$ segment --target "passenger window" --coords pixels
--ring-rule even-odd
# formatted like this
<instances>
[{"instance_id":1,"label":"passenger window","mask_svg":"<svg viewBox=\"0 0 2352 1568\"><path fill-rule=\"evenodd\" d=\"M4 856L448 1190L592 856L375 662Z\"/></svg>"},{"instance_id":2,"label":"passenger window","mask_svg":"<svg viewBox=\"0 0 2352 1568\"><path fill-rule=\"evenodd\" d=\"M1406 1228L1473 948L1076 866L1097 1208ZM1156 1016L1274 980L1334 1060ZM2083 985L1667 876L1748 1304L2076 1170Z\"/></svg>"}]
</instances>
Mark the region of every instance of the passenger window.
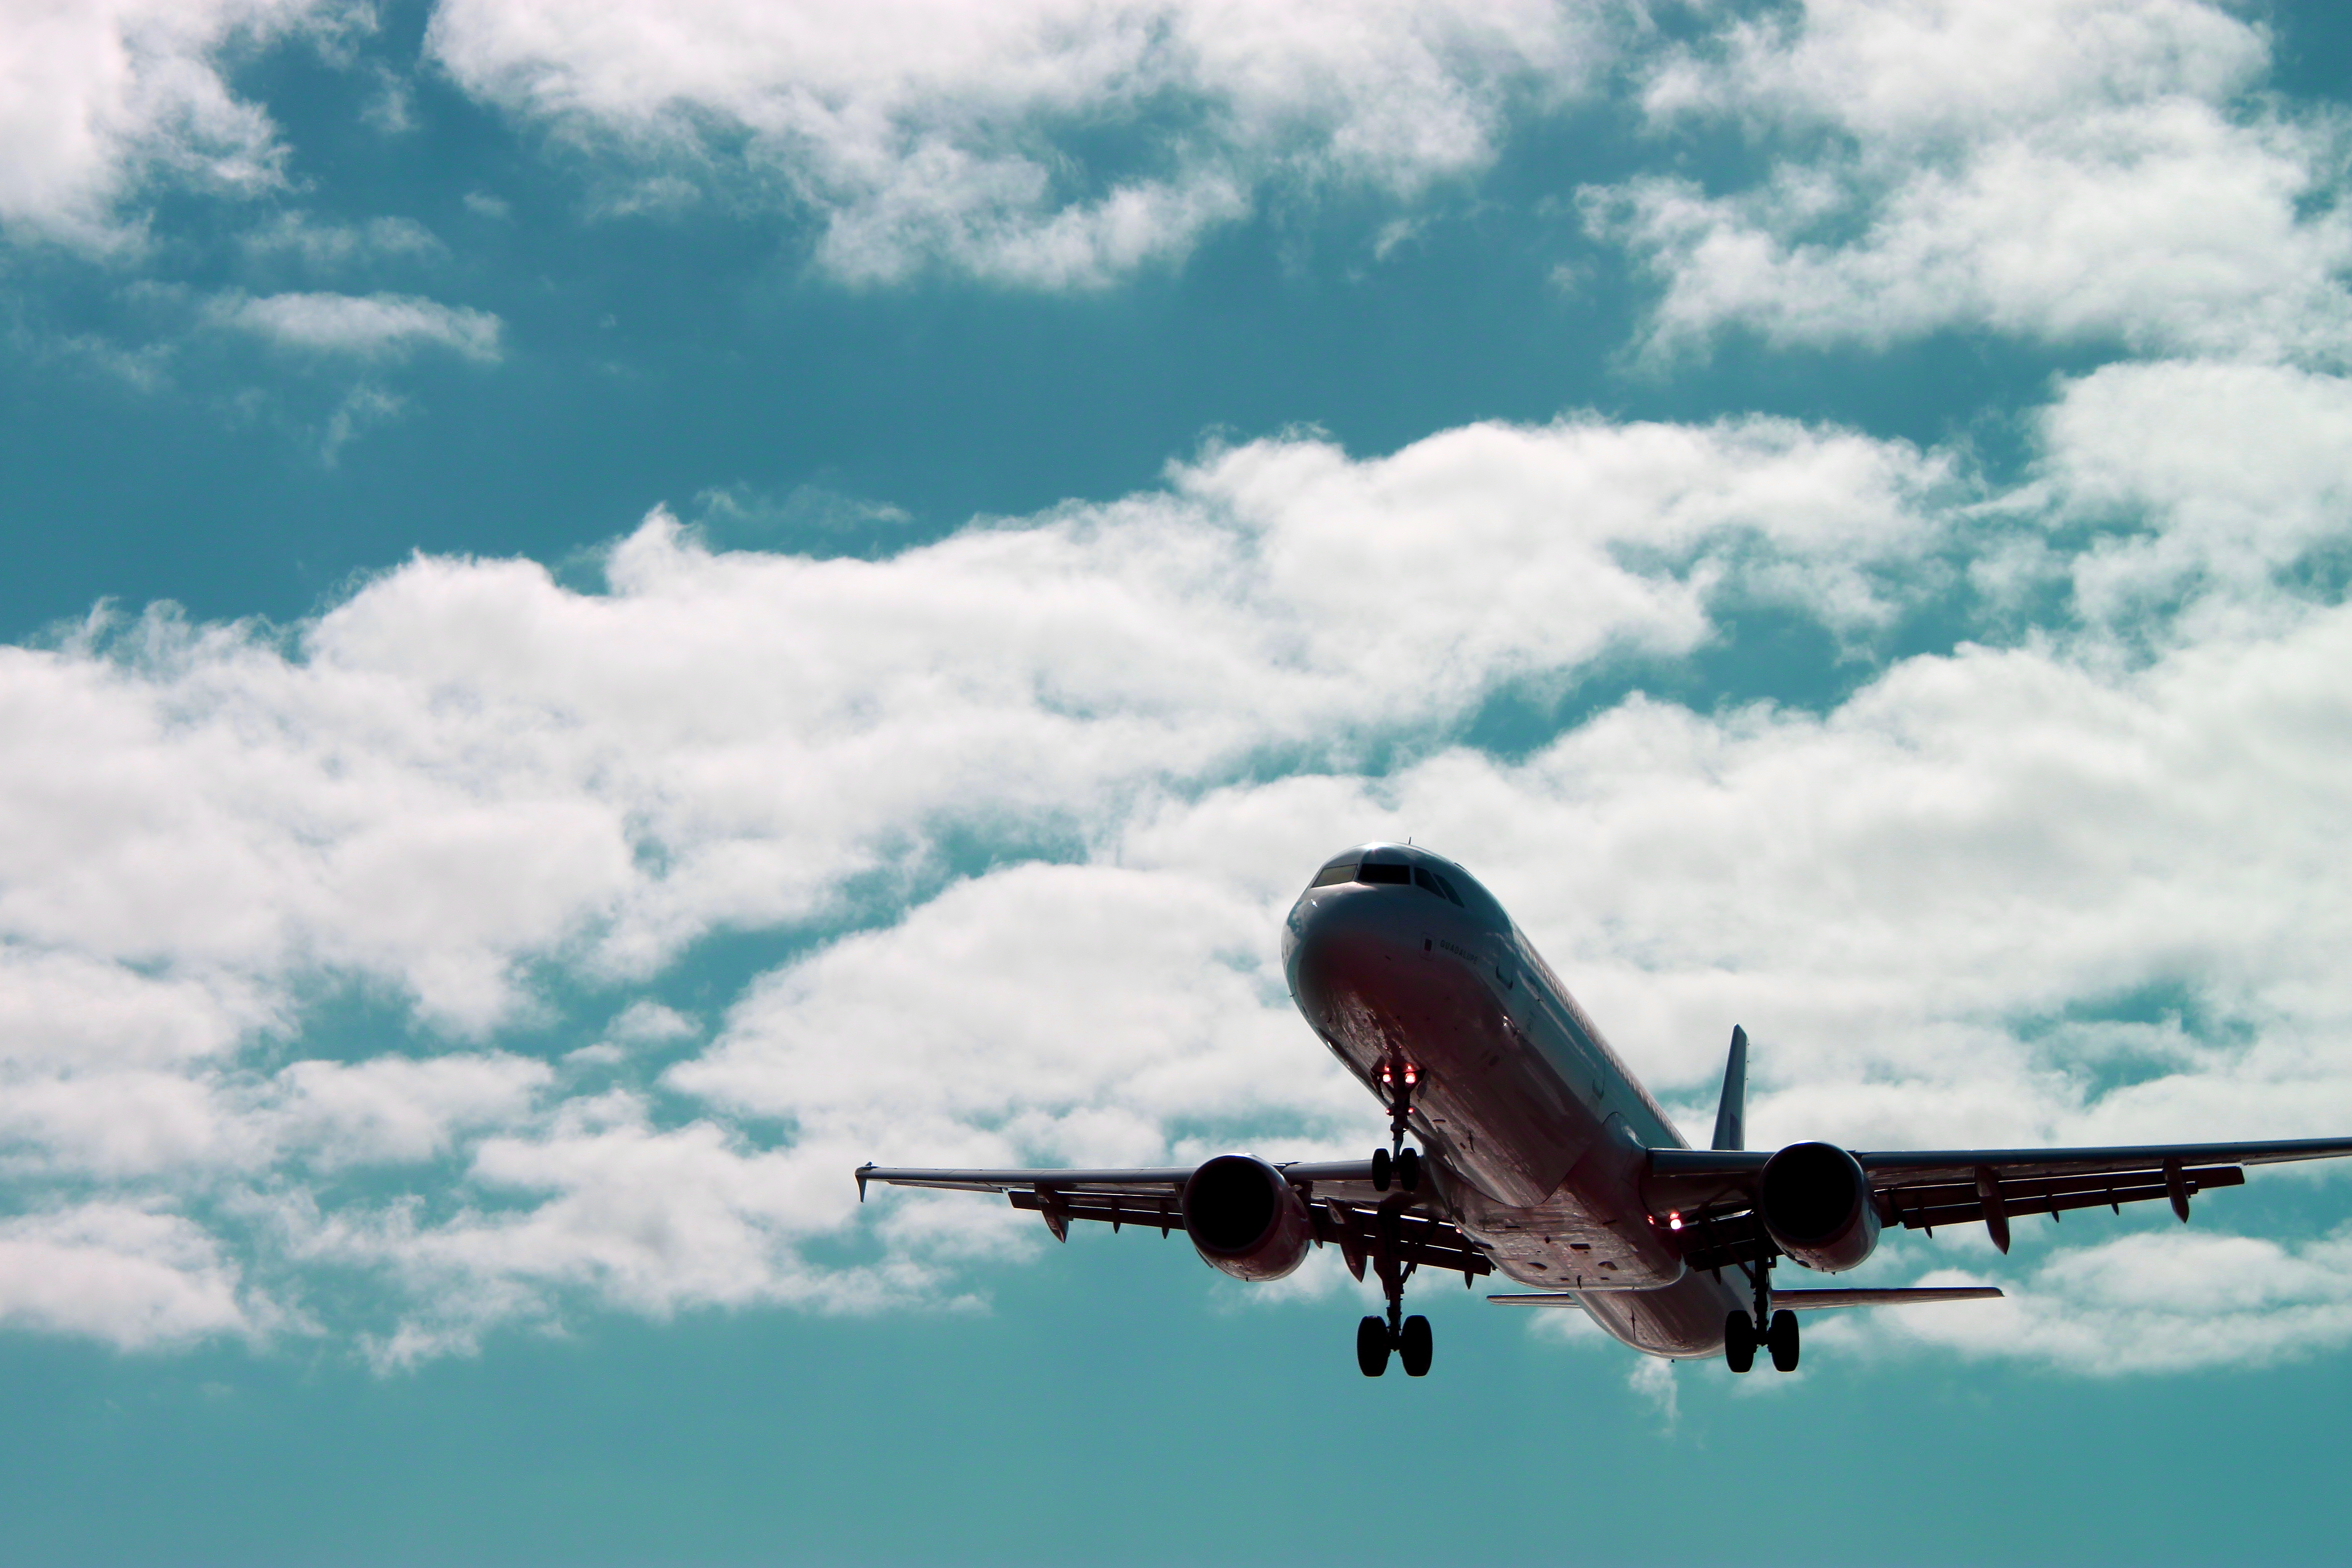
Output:
<instances>
[{"instance_id":1,"label":"passenger window","mask_svg":"<svg viewBox=\"0 0 2352 1568\"><path fill-rule=\"evenodd\" d=\"M1354 862L1343 861L1326 866L1318 872L1310 886L1318 888L1330 886L1349 882L1355 879L1356 867Z\"/></svg>"},{"instance_id":2,"label":"passenger window","mask_svg":"<svg viewBox=\"0 0 2352 1568\"><path fill-rule=\"evenodd\" d=\"M1366 884L1411 884L1411 868L1402 864L1383 864L1366 862L1360 868L1356 879Z\"/></svg>"}]
</instances>

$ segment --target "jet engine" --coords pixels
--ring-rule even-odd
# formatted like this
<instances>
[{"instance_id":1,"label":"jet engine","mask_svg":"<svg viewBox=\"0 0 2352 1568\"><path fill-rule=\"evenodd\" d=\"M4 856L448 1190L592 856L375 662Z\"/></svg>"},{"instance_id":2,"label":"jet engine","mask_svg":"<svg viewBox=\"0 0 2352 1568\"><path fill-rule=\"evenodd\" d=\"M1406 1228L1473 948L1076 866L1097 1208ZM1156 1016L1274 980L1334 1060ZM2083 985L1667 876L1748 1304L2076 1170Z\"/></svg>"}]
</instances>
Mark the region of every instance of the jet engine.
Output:
<instances>
[{"instance_id":1,"label":"jet engine","mask_svg":"<svg viewBox=\"0 0 2352 1568\"><path fill-rule=\"evenodd\" d=\"M1252 1155L1228 1154L1211 1159L1193 1171L1181 1195L1185 1230L1204 1262L1235 1278L1254 1281L1277 1280L1295 1271L1304 1260L1313 1241L1313 1224L1303 1200L1278 1170Z\"/></svg>"},{"instance_id":2,"label":"jet engine","mask_svg":"<svg viewBox=\"0 0 2352 1568\"><path fill-rule=\"evenodd\" d=\"M1827 1272L1851 1270L1872 1255L1881 1226L1865 1173L1850 1152L1824 1142L1802 1142L1782 1148L1766 1163L1759 1181L1757 1207L1768 1234L1783 1253L1808 1268Z\"/></svg>"}]
</instances>

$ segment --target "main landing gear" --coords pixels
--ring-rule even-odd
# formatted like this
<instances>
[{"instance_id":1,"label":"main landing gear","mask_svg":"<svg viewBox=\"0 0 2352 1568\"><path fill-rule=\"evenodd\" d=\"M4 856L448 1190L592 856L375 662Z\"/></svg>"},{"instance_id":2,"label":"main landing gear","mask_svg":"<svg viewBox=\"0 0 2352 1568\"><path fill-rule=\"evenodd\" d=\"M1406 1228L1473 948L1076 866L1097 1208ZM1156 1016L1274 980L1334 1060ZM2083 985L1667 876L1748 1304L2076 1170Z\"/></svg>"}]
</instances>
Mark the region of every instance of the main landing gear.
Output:
<instances>
[{"instance_id":1,"label":"main landing gear","mask_svg":"<svg viewBox=\"0 0 2352 1568\"><path fill-rule=\"evenodd\" d=\"M1433 1352L1433 1332L1425 1316L1402 1316L1403 1285L1416 1265L1401 1260L1400 1210L1411 1200L1402 1193L1384 1199L1375 1218L1370 1260L1386 1297L1386 1317L1366 1316L1359 1321L1357 1353L1360 1369L1368 1378L1383 1375L1391 1352L1398 1355L1409 1377L1424 1377L1430 1369ZM1399 1173L1408 1194L1417 1184L1417 1163L1400 1163ZM1402 1162L1415 1162L1413 1152L1405 1150ZM1376 1171L1382 1163L1376 1157Z\"/></svg>"},{"instance_id":2,"label":"main landing gear","mask_svg":"<svg viewBox=\"0 0 2352 1568\"><path fill-rule=\"evenodd\" d=\"M1395 1323L1398 1308L1392 1303L1389 1321L1369 1315L1360 1320L1357 1335L1357 1356L1360 1371L1369 1378L1383 1375L1392 1350L1409 1376L1424 1377L1430 1369L1433 1349L1432 1331L1427 1318L1418 1315L1403 1318L1401 1324Z\"/></svg>"},{"instance_id":3,"label":"main landing gear","mask_svg":"<svg viewBox=\"0 0 2352 1568\"><path fill-rule=\"evenodd\" d=\"M1389 1149L1375 1149L1370 1162L1373 1186L1386 1194L1393 1185L1402 1190L1382 1200L1375 1223L1371 1260L1386 1298L1386 1317L1366 1316L1359 1323L1356 1352L1360 1369L1366 1377L1383 1376L1392 1352L1412 1378L1426 1376L1433 1360L1433 1332L1425 1316L1402 1316L1404 1283L1415 1266L1401 1259L1400 1212L1421 1185L1421 1160L1417 1151L1402 1147L1412 1092L1420 1078L1412 1063L1384 1064L1377 1076L1390 1098L1392 1139Z\"/></svg>"},{"instance_id":4,"label":"main landing gear","mask_svg":"<svg viewBox=\"0 0 2352 1568\"><path fill-rule=\"evenodd\" d=\"M1800 1338L1798 1320L1793 1310L1769 1310L1769 1272L1773 1262L1769 1257L1747 1270L1755 1289L1754 1314L1733 1312L1726 1320L1724 1333L1726 1362L1734 1373L1745 1373L1752 1368L1759 1346L1767 1349L1775 1370L1784 1373L1795 1371L1799 1365Z\"/></svg>"}]
</instances>

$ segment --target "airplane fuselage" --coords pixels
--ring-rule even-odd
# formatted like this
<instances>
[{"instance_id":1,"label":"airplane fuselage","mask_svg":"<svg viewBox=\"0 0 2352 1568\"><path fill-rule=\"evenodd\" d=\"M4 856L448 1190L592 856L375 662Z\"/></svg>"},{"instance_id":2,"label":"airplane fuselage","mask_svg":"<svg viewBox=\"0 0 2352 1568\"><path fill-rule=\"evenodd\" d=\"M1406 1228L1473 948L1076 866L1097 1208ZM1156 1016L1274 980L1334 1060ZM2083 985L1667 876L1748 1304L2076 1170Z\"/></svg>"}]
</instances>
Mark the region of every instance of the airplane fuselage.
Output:
<instances>
[{"instance_id":1,"label":"airplane fuselage","mask_svg":"<svg viewBox=\"0 0 2352 1568\"><path fill-rule=\"evenodd\" d=\"M1382 1100L1411 1069L1411 1125L1423 1142L1437 1203L1502 1274L1525 1286L1576 1292L1591 1319L1617 1339L1652 1354L1687 1359L1721 1353L1726 1318L1748 1303L1745 1280L1687 1271L1663 1215L1647 1213L1641 1191L1648 1148L1688 1145L1498 903L1457 864L1416 847L1376 844L1335 858L1286 917L1282 953L1292 995L1304 1016L1349 1070Z\"/></svg>"}]
</instances>

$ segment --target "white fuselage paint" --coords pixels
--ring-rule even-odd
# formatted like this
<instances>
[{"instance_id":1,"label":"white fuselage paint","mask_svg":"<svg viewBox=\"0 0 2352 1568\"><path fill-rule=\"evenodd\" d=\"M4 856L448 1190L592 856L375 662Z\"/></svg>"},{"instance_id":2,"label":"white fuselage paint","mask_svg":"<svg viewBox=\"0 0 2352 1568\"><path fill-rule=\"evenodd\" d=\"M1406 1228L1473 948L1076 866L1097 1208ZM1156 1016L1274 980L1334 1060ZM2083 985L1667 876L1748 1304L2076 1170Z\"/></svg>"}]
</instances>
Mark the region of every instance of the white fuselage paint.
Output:
<instances>
[{"instance_id":1,"label":"white fuselage paint","mask_svg":"<svg viewBox=\"0 0 2352 1568\"><path fill-rule=\"evenodd\" d=\"M1721 1352L1725 1319L1750 1304L1739 1270L1689 1274L1666 1228L1669 1215L1647 1213L1641 1193L1648 1147L1688 1145L1500 906L1457 865L1416 847L1372 844L1350 854L1435 872L1460 902L1423 884L1342 882L1308 889L1286 920L1283 957L1293 997L1304 1016L1349 1070L1381 1098L1381 1071L1414 1068L1412 1122L1433 1177L1432 1199L1510 1280L1538 1289L1575 1290L1591 1318L1616 1338L1654 1355L1698 1358Z\"/></svg>"}]
</instances>

